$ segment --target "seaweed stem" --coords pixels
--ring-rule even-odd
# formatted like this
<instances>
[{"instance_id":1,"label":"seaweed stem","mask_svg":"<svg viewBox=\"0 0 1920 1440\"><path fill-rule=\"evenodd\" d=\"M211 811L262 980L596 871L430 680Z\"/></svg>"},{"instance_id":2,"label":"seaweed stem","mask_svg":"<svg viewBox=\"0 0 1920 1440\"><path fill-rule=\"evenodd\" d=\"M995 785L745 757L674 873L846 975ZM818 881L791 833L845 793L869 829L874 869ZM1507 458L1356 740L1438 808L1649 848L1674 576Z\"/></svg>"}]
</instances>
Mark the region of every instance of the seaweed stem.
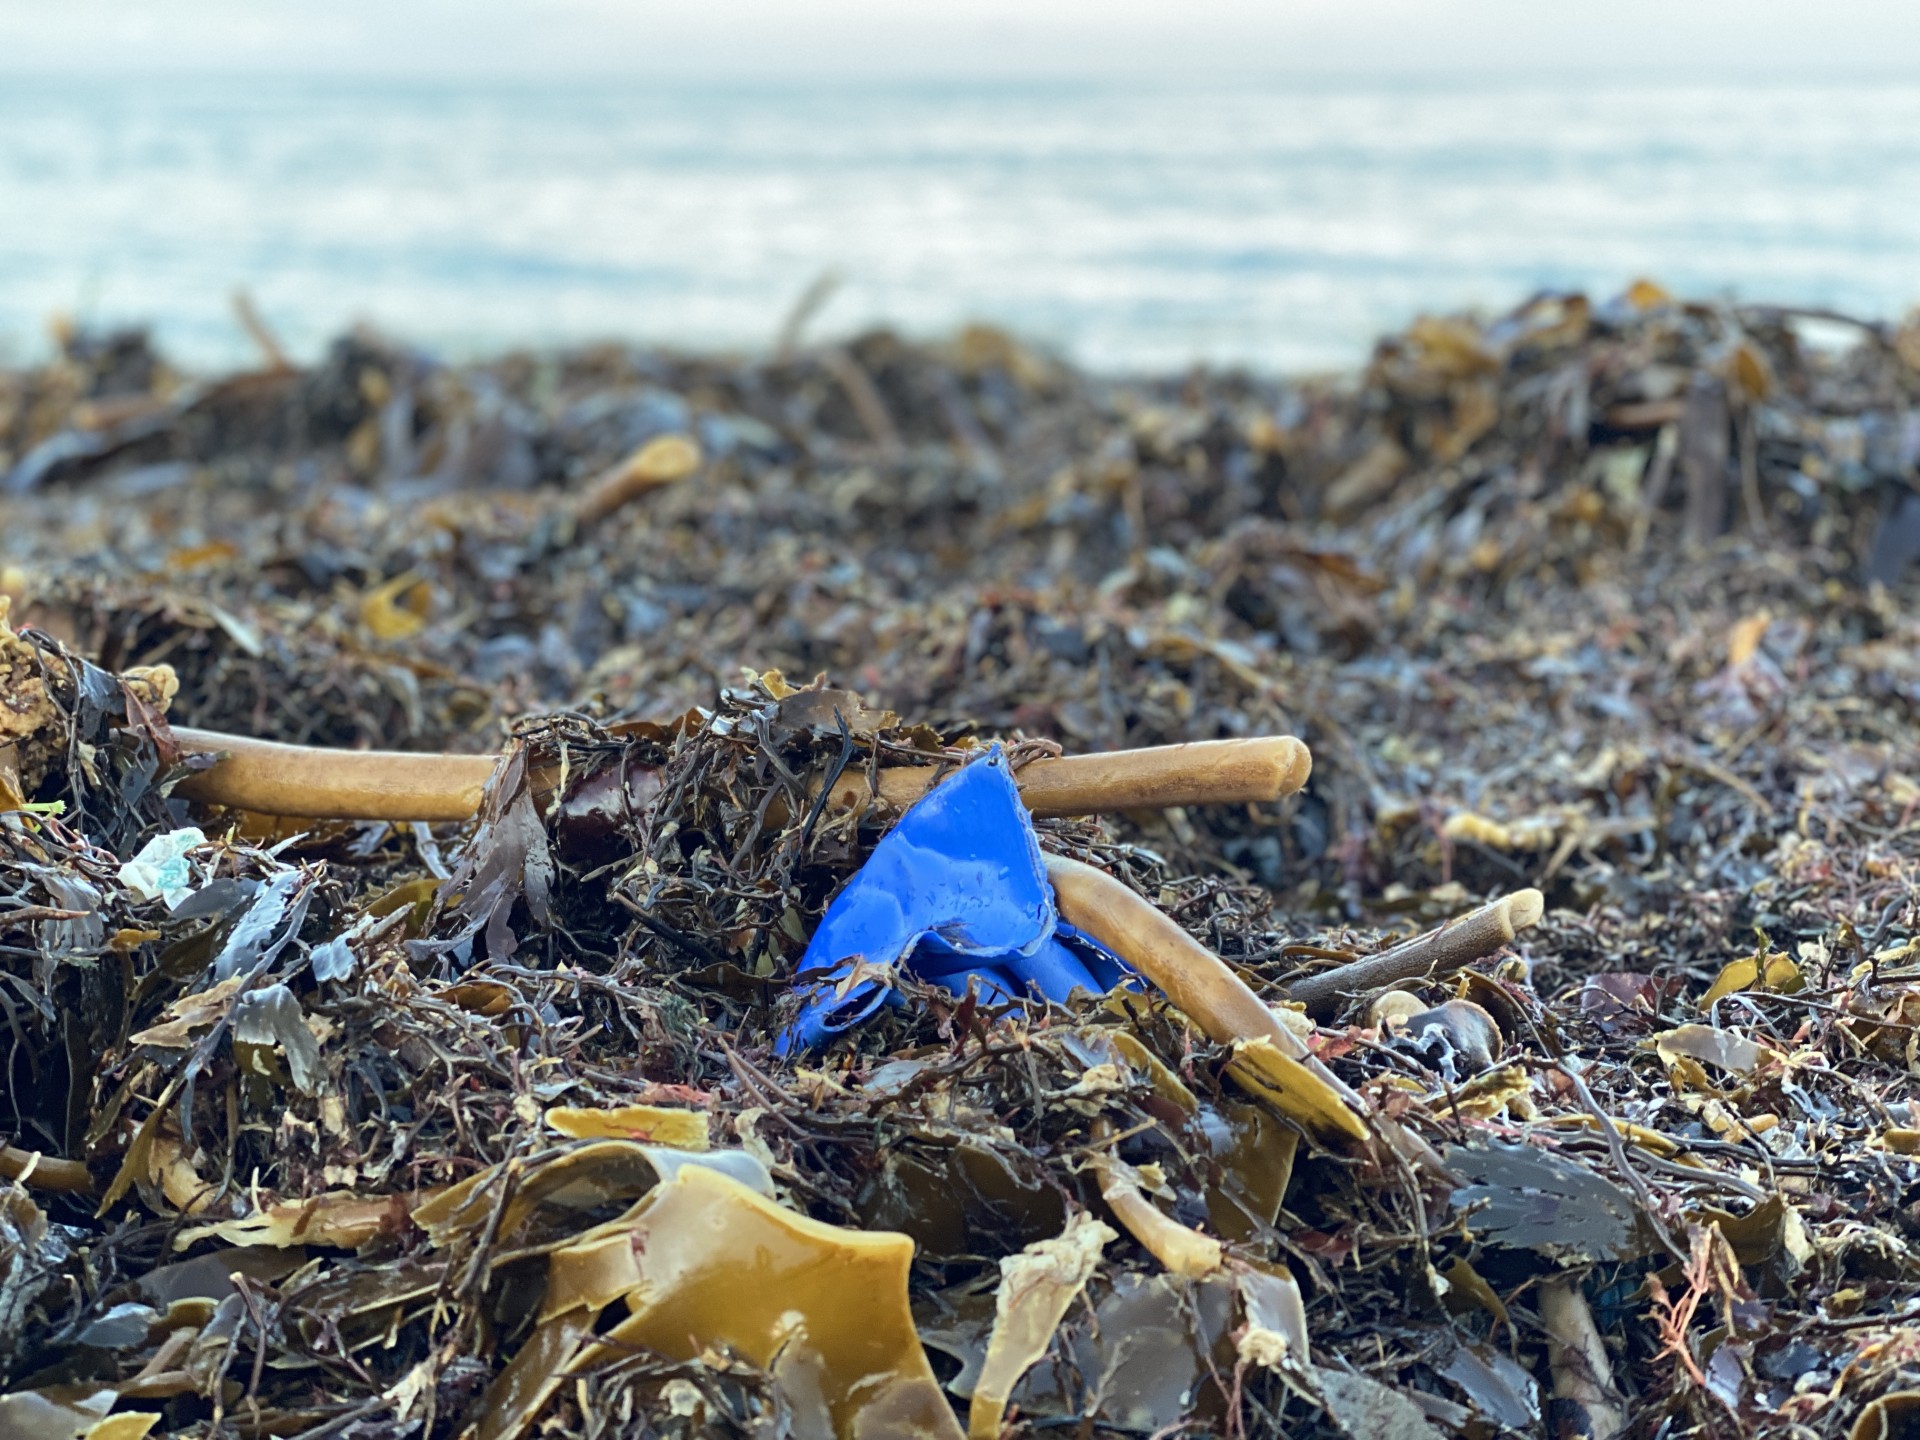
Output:
<instances>
[{"instance_id":1,"label":"seaweed stem","mask_svg":"<svg viewBox=\"0 0 1920 1440\"><path fill-rule=\"evenodd\" d=\"M1448 973L1495 952L1513 940L1517 932L1538 922L1544 910L1544 898L1538 889L1526 888L1495 900L1426 933L1372 955L1290 983L1286 993L1316 1019L1331 1018L1343 1004L1365 992L1410 980Z\"/></svg>"},{"instance_id":2,"label":"seaweed stem","mask_svg":"<svg viewBox=\"0 0 1920 1440\"><path fill-rule=\"evenodd\" d=\"M94 1189L94 1180L87 1167L81 1161L44 1156L42 1152L25 1150L12 1146L0 1146L0 1176L16 1182L69 1193L90 1194Z\"/></svg>"},{"instance_id":3,"label":"seaweed stem","mask_svg":"<svg viewBox=\"0 0 1920 1440\"><path fill-rule=\"evenodd\" d=\"M185 752L218 754L218 763L181 781L176 793L194 801L271 815L326 819L460 822L474 817L497 756L341 750L293 745L178 726L173 732ZM1205 742L1033 761L1016 776L1023 798L1036 816L1058 817L1195 804L1274 801L1301 788L1312 771L1308 747L1290 736ZM842 809L903 810L930 788L942 772L932 767L882 768L875 787L861 774L845 774L829 791L829 805ZM536 788L551 788L558 776L535 775Z\"/></svg>"},{"instance_id":4,"label":"seaweed stem","mask_svg":"<svg viewBox=\"0 0 1920 1440\"><path fill-rule=\"evenodd\" d=\"M1165 914L1116 879L1091 866L1062 856L1048 855L1045 862L1060 914L1067 922L1100 939L1162 991L1211 1038L1223 1044L1266 1038L1284 1055L1298 1057L1303 1045L1230 967Z\"/></svg>"},{"instance_id":5,"label":"seaweed stem","mask_svg":"<svg viewBox=\"0 0 1920 1440\"><path fill-rule=\"evenodd\" d=\"M1614 1387L1606 1347L1597 1330L1587 1301L1569 1277L1555 1276L1542 1282L1537 1292L1540 1315L1549 1338L1548 1362L1555 1397L1576 1407L1579 1421L1574 1431L1605 1440L1626 1430L1626 1416L1612 1394Z\"/></svg>"},{"instance_id":6,"label":"seaweed stem","mask_svg":"<svg viewBox=\"0 0 1920 1440\"><path fill-rule=\"evenodd\" d=\"M1222 1242L1182 1224L1152 1204L1128 1168L1106 1153L1096 1153L1088 1163L1098 1180L1102 1197L1119 1224L1170 1273L1186 1278L1198 1279L1218 1272L1224 1260ZM1109 1140L1114 1132L1110 1120L1096 1120L1091 1133L1096 1141Z\"/></svg>"}]
</instances>

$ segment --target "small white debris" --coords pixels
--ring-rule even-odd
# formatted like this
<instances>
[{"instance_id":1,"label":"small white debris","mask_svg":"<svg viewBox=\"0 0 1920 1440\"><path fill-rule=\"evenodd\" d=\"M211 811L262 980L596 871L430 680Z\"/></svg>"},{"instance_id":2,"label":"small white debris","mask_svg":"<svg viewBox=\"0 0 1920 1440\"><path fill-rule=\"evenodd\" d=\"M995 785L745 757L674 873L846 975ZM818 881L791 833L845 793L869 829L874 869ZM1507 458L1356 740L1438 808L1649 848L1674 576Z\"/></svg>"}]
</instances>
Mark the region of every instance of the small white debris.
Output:
<instances>
[{"instance_id":1,"label":"small white debris","mask_svg":"<svg viewBox=\"0 0 1920 1440\"><path fill-rule=\"evenodd\" d=\"M193 872L186 858L187 852L207 842L204 834L198 827L184 827L156 837L147 843L134 858L121 865L118 872L119 881L142 900L163 898L171 911L194 892Z\"/></svg>"}]
</instances>

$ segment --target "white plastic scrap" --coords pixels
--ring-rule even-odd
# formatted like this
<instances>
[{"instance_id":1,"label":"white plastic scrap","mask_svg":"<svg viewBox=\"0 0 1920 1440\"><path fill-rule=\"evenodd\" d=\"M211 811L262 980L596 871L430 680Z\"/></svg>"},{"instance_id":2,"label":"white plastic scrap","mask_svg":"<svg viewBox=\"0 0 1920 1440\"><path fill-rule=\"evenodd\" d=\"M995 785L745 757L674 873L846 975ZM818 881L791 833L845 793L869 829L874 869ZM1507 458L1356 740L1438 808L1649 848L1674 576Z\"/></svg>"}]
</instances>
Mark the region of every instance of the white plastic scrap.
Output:
<instances>
[{"instance_id":1,"label":"white plastic scrap","mask_svg":"<svg viewBox=\"0 0 1920 1440\"><path fill-rule=\"evenodd\" d=\"M171 911L193 892L193 874L186 857L190 850L207 842L204 834L198 827L184 827L153 838L130 860L121 865L118 872L119 881L142 900L163 898Z\"/></svg>"}]
</instances>

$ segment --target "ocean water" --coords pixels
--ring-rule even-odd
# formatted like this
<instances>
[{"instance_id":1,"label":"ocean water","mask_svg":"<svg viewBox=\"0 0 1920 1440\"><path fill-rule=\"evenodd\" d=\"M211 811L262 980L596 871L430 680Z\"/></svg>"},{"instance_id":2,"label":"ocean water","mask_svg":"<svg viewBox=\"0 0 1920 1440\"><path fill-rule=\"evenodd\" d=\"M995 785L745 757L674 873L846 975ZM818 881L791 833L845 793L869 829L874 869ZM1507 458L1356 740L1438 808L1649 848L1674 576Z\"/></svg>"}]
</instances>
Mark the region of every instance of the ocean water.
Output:
<instances>
[{"instance_id":1,"label":"ocean water","mask_svg":"<svg viewBox=\"0 0 1920 1440\"><path fill-rule=\"evenodd\" d=\"M345 325L362 318L452 355L512 345L593 338L764 347L807 284L831 270L842 283L815 323L826 334L880 321L928 334L977 318L1010 326L1107 370L1231 362L1292 371L1354 364L1375 336L1422 310L1504 306L1545 285L1610 293L1643 273L1686 293L1817 304L1891 316L1920 300L1920 85L1244 84L721 85L0 79L0 346L17 359L39 352L50 313L153 325L170 351L199 366L230 364L251 355L228 298L244 286L292 351L310 356Z\"/></svg>"}]
</instances>

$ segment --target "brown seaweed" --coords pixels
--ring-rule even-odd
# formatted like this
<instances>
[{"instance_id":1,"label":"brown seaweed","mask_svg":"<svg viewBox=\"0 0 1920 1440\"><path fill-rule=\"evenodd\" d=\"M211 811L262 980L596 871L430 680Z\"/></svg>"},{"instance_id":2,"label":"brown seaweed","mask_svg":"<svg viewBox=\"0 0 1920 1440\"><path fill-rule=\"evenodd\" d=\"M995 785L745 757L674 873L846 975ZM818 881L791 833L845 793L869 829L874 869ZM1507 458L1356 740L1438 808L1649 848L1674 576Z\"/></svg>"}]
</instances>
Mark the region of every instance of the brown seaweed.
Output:
<instances>
[{"instance_id":1,"label":"brown seaweed","mask_svg":"<svg viewBox=\"0 0 1920 1440\"><path fill-rule=\"evenodd\" d=\"M1902 1434L1915 1388L1917 1096L1920 638L1907 550L1920 353L1916 323L1853 325L1851 347L1816 345L1792 308L1690 303L1643 284L1611 300L1543 294L1498 317L1424 317L1345 381L1086 375L988 329L926 344L878 333L762 359L595 348L450 366L364 331L315 362L188 382L138 337L69 332L50 364L0 369L0 468L11 478L0 649L0 1403L33 1434L712 1434L777 1437L895 1426L1021 1434L1689 1433L1824 1440ZM1102 917L1149 985L1026 1008L905 978L895 1007L808 1057L775 1055L807 937L902 806L996 740L1020 773L1068 917ZM747 1281L750 1236L856 1273L855 1286ZM1064 1236L1102 1233L1039 1304L1005 1286ZM337 796L378 770L410 779L316 818L287 818L286 780ZM205 802L253 741L266 789Z\"/></svg>"}]
</instances>

